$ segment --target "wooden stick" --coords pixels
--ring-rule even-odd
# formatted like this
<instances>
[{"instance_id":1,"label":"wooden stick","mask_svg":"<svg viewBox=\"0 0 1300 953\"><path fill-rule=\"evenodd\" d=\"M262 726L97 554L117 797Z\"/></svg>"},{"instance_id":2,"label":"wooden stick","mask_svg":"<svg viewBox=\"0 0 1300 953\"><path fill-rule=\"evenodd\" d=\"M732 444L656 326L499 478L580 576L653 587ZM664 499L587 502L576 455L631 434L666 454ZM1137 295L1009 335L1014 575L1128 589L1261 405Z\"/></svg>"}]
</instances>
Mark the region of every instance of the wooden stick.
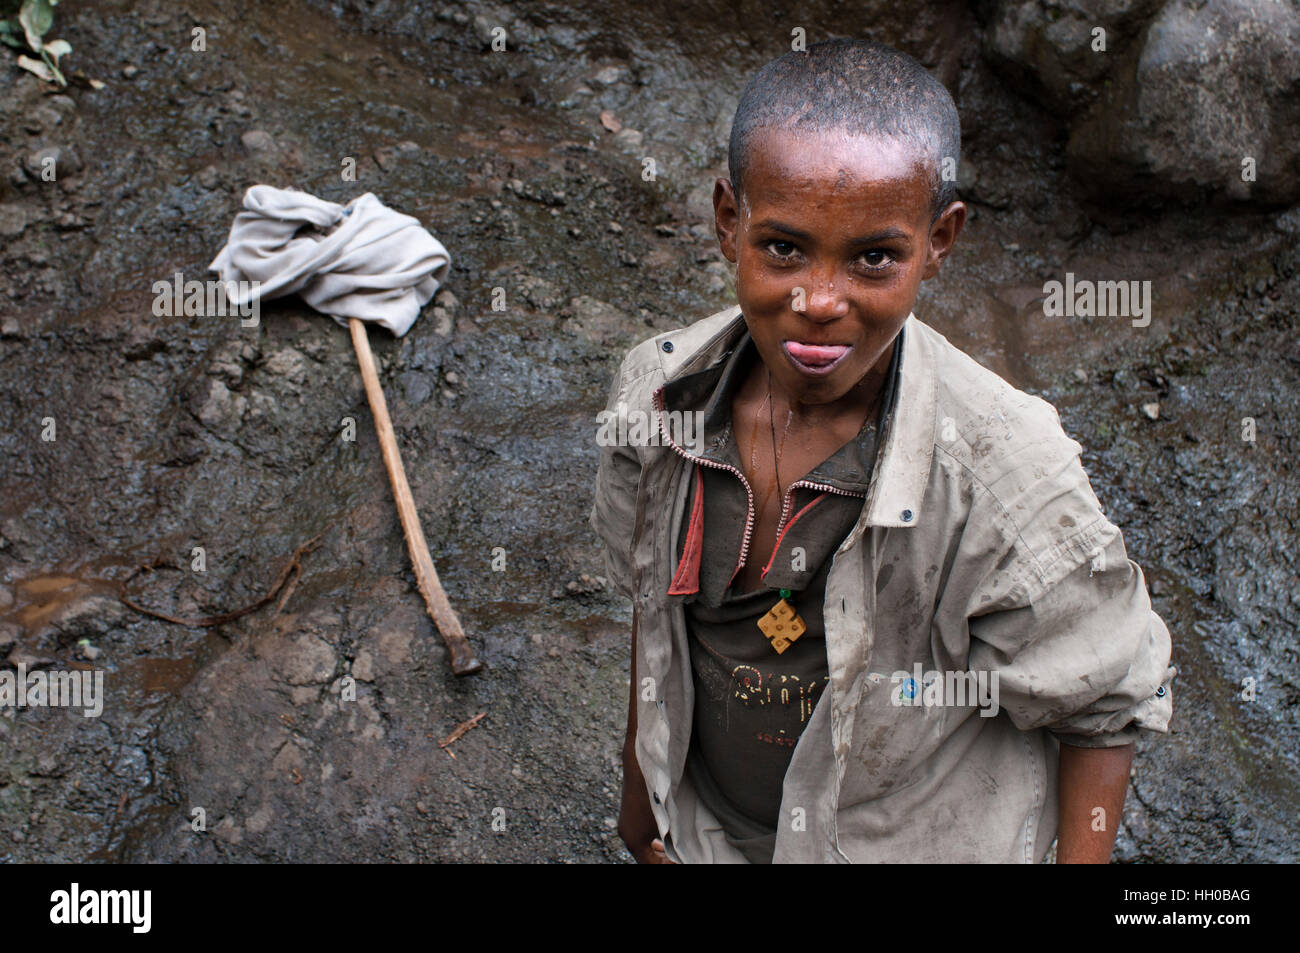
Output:
<instances>
[{"instance_id":1,"label":"wooden stick","mask_svg":"<svg viewBox=\"0 0 1300 953\"><path fill-rule=\"evenodd\" d=\"M430 616L443 637L450 652L452 670L457 675L473 674L482 668L441 585L425 539L402 463L394 431L369 344L364 322L352 316L349 326L378 437L419 588Z\"/></svg>"}]
</instances>

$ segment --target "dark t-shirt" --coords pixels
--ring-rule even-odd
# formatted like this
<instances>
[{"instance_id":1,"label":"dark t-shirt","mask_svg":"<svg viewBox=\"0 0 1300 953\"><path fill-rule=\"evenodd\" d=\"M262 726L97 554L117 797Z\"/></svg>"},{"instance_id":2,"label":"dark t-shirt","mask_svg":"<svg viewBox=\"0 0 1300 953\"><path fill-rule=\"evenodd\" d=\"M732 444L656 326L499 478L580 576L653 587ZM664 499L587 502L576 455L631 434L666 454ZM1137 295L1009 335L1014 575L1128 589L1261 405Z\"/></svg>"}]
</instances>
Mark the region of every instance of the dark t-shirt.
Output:
<instances>
[{"instance_id":1,"label":"dark t-shirt","mask_svg":"<svg viewBox=\"0 0 1300 953\"><path fill-rule=\"evenodd\" d=\"M829 680L822 612L826 581L835 551L859 519L875 459L878 429L892 405L898 368L897 347L878 415L865 423L860 433L802 478L820 486L796 487L785 530L774 552L749 551L748 559L770 564L761 590L742 594L731 587L743 539L748 500L739 475L726 469L702 464L703 535L698 592L684 597L695 689L694 721L686 769L701 800L718 818L729 841L753 863L771 863L785 776L795 746ZM723 366L691 376L702 378L678 393L702 394L712 378L708 417L716 426L700 456L743 472L731 424L729 402L758 354L747 334ZM779 600L781 588L791 590L790 601L808 628L784 653L778 654L757 624ZM693 481L679 539L678 559L684 550L697 487Z\"/></svg>"}]
</instances>

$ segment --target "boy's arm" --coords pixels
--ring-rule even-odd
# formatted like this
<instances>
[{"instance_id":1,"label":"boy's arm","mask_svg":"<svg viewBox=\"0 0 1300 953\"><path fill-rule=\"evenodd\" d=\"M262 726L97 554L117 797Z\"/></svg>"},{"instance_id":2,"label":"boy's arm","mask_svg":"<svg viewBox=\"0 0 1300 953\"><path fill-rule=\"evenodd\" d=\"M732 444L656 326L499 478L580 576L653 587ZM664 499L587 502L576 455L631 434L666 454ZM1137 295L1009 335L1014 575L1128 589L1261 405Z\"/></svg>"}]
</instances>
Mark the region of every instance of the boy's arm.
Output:
<instances>
[{"instance_id":1,"label":"boy's arm","mask_svg":"<svg viewBox=\"0 0 1300 953\"><path fill-rule=\"evenodd\" d=\"M1059 743L1059 815L1057 860L1065 863L1108 862L1122 814L1136 739L1143 732L1167 732L1172 710L1170 639L1165 624L1152 610L1140 569L1128 557L1118 534L1109 543L1042 590L1010 599L1016 607L998 606L998 611L969 617L971 670L987 669L998 674L998 704L1020 730L1047 729ZM1016 589L1005 579L976 593L976 601Z\"/></svg>"},{"instance_id":2,"label":"boy's arm","mask_svg":"<svg viewBox=\"0 0 1300 953\"><path fill-rule=\"evenodd\" d=\"M1059 765L1059 823L1057 863L1089 863L1104 864L1109 862L1126 794L1134 750L1134 745L1084 748L1061 743Z\"/></svg>"},{"instance_id":3,"label":"boy's arm","mask_svg":"<svg viewBox=\"0 0 1300 953\"><path fill-rule=\"evenodd\" d=\"M674 863L667 859L662 843L658 838L658 827L647 794L647 786L636 757L635 742L637 732L636 699L638 686L636 672L638 614L634 608L632 632L632 648L627 729L623 750L624 775L618 833L638 863Z\"/></svg>"},{"instance_id":4,"label":"boy's arm","mask_svg":"<svg viewBox=\"0 0 1300 953\"><path fill-rule=\"evenodd\" d=\"M639 615L635 605L631 559L632 530L635 524L640 465L635 449L610 442L602 445L590 523L604 543L607 575L616 589L634 600L627 727L623 749L624 773L618 833L638 863L670 863L659 840L658 826L647 794L648 788L636 756L638 678L636 668ZM614 415L625 409L623 386L627 360L614 377L606 406L606 413Z\"/></svg>"}]
</instances>

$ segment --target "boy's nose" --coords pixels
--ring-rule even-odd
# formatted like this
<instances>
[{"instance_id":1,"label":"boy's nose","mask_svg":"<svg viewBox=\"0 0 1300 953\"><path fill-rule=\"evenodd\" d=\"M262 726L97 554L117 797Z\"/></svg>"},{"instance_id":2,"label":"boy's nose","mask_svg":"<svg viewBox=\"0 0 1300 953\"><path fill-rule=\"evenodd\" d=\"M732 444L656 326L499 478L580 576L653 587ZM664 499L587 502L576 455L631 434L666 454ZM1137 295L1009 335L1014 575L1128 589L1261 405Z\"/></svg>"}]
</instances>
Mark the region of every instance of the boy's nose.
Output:
<instances>
[{"instance_id":1,"label":"boy's nose","mask_svg":"<svg viewBox=\"0 0 1300 953\"><path fill-rule=\"evenodd\" d=\"M836 282L832 277L814 282L807 292L805 298L805 307L802 313L811 320L823 322L846 316L848 312L847 282Z\"/></svg>"}]
</instances>

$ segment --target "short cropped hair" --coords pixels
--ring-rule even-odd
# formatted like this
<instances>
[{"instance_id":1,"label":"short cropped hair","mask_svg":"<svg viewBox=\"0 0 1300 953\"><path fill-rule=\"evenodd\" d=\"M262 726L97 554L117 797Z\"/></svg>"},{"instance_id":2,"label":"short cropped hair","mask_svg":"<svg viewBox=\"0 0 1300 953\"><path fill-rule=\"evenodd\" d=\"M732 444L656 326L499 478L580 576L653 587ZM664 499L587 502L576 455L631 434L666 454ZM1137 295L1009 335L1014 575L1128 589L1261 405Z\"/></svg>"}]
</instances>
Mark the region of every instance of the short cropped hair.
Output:
<instances>
[{"instance_id":1,"label":"short cropped hair","mask_svg":"<svg viewBox=\"0 0 1300 953\"><path fill-rule=\"evenodd\" d=\"M743 194L743 180L755 134L766 129L801 129L815 131L839 131L905 141L918 152L930 172L934 219L957 197L955 174L943 177L944 158L952 158L947 168L955 173L960 161L960 122L954 102L947 89L911 56L879 43L855 39L831 39L812 44L804 51L790 51L763 66L744 89L735 114L729 141L728 161L730 178L737 195Z\"/></svg>"}]
</instances>

